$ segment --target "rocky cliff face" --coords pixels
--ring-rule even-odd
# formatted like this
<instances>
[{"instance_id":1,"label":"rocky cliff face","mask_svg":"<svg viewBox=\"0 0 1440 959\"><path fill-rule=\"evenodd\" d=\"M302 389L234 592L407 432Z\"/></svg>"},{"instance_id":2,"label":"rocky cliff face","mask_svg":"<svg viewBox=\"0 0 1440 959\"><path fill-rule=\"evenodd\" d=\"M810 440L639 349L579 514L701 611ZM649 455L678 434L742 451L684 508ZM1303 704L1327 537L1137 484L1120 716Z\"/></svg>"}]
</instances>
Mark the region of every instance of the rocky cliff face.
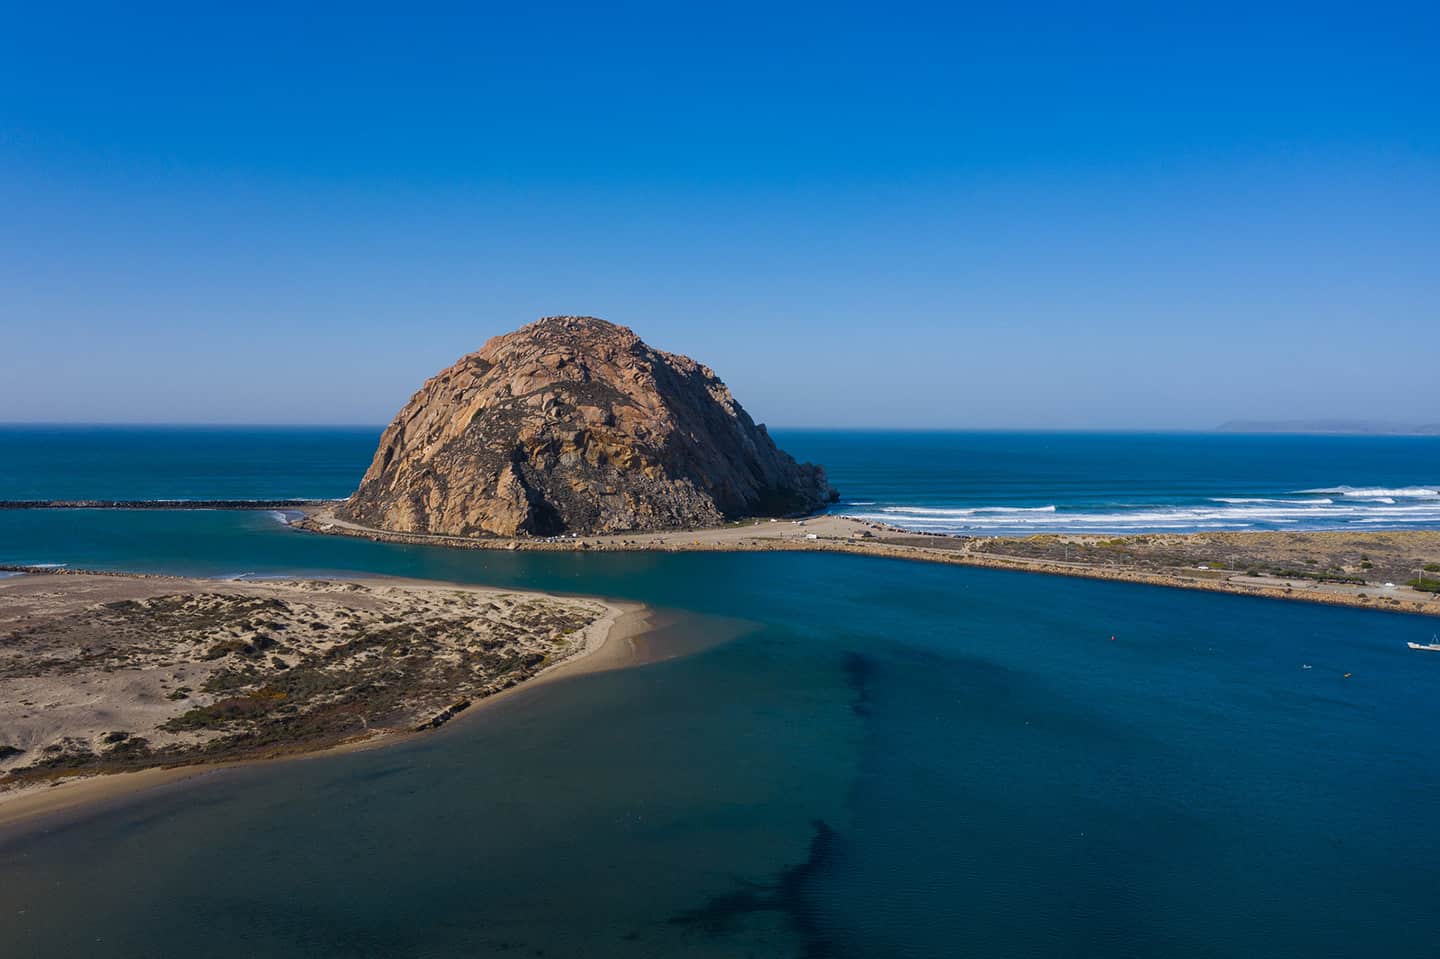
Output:
<instances>
[{"instance_id":1,"label":"rocky cliff face","mask_svg":"<svg viewBox=\"0 0 1440 959\"><path fill-rule=\"evenodd\" d=\"M750 515L776 515L813 510L835 497L820 466L800 464L776 447L763 426L757 426L710 369L688 358L652 349L628 329L592 317L550 317L498 338L428 381L388 426L360 487L340 511L341 518L387 530L465 535L545 535L698 527Z\"/></svg>"}]
</instances>

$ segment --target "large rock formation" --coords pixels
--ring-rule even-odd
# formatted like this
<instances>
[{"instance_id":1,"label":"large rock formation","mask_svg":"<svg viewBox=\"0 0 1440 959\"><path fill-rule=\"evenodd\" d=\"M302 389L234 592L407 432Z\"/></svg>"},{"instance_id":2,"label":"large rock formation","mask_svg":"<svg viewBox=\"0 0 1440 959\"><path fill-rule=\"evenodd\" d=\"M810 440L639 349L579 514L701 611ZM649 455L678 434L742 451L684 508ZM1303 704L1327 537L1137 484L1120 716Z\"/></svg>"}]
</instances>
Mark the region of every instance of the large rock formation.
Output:
<instances>
[{"instance_id":1,"label":"large rock formation","mask_svg":"<svg viewBox=\"0 0 1440 959\"><path fill-rule=\"evenodd\" d=\"M757 426L710 369L688 358L650 348L628 329L592 317L550 317L498 338L428 381L389 425L358 490L339 511L342 518L380 529L459 535L544 535L700 527L740 517L812 511L835 497L820 466L799 463L777 448L762 425Z\"/></svg>"}]
</instances>

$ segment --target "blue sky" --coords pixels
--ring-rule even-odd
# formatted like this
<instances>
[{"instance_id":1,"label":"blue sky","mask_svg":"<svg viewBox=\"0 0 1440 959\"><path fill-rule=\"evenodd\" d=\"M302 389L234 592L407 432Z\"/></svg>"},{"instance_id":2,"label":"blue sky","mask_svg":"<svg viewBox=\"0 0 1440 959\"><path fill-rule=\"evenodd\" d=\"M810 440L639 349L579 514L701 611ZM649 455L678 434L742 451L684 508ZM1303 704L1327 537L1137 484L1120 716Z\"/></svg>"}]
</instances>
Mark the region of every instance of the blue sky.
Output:
<instances>
[{"instance_id":1,"label":"blue sky","mask_svg":"<svg viewBox=\"0 0 1440 959\"><path fill-rule=\"evenodd\" d=\"M10 6L0 39L0 421L385 422L427 375L488 339L547 313L591 313L631 326L651 343L712 364L756 418L781 426L1203 428L1233 417L1342 416L1440 420L1440 13L1434 4L789 5L672 5L506 5L457 13L411 4L402 17L351 6L300 17L252 6L243 18L71 8L63 16Z\"/></svg>"}]
</instances>

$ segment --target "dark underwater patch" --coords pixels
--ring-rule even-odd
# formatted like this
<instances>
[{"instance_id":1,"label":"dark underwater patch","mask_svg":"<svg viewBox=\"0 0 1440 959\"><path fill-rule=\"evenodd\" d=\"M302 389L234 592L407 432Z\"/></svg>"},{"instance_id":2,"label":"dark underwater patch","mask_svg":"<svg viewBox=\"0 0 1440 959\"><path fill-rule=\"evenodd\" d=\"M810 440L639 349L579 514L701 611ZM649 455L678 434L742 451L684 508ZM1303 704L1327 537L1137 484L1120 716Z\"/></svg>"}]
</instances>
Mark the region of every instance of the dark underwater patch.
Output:
<instances>
[{"instance_id":1,"label":"dark underwater patch","mask_svg":"<svg viewBox=\"0 0 1440 959\"><path fill-rule=\"evenodd\" d=\"M835 861L839 835L822 820L814 820L814 832L806 860L781 871L772 883L757 883L740 880L738 889L714 896L700 907L680 913L668 920L670 924L693 928L714 939L731 933L737 921L751 915L768 912L782 915L799 938L801 946L798 955L804 959L828 959L836 955L833 944L825 935L809 904L814 882Z\"/></svg>"},{"instance_id":2,"label":"dark underwater patch","mask_svg":"<svg viewBox=\"0 0 1440 959\"><path fill-rule=\"evenodd\" d=\"M845 653L843 668L847 683L853 694L851 706L853 712L858 716L867 717L871 714L870 704L871 700L870 692L871 684L875 671L875 665L873 659L853 651Z\"/></svg>"}]
</instances>

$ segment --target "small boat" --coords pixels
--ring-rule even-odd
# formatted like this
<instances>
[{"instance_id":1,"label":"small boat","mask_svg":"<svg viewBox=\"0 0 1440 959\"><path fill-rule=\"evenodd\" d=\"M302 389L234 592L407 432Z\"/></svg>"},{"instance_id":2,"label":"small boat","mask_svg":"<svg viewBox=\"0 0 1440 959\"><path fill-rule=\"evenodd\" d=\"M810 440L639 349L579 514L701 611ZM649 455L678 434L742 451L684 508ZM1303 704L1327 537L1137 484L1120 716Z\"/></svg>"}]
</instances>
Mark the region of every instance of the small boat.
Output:
<instances>
[{"instance_id":1,"label":"small boat","mask_svg":"<svg viewBox=\"0 0 1440 959\"><path fill-rule=\"evenodd\" d=\"M1440 651L1440 635L1432 635L1432 642L1429 644L1422 644L1408 641L1407 645L1410 649L1419 650Z\"/></svg>"}]
</instances>

